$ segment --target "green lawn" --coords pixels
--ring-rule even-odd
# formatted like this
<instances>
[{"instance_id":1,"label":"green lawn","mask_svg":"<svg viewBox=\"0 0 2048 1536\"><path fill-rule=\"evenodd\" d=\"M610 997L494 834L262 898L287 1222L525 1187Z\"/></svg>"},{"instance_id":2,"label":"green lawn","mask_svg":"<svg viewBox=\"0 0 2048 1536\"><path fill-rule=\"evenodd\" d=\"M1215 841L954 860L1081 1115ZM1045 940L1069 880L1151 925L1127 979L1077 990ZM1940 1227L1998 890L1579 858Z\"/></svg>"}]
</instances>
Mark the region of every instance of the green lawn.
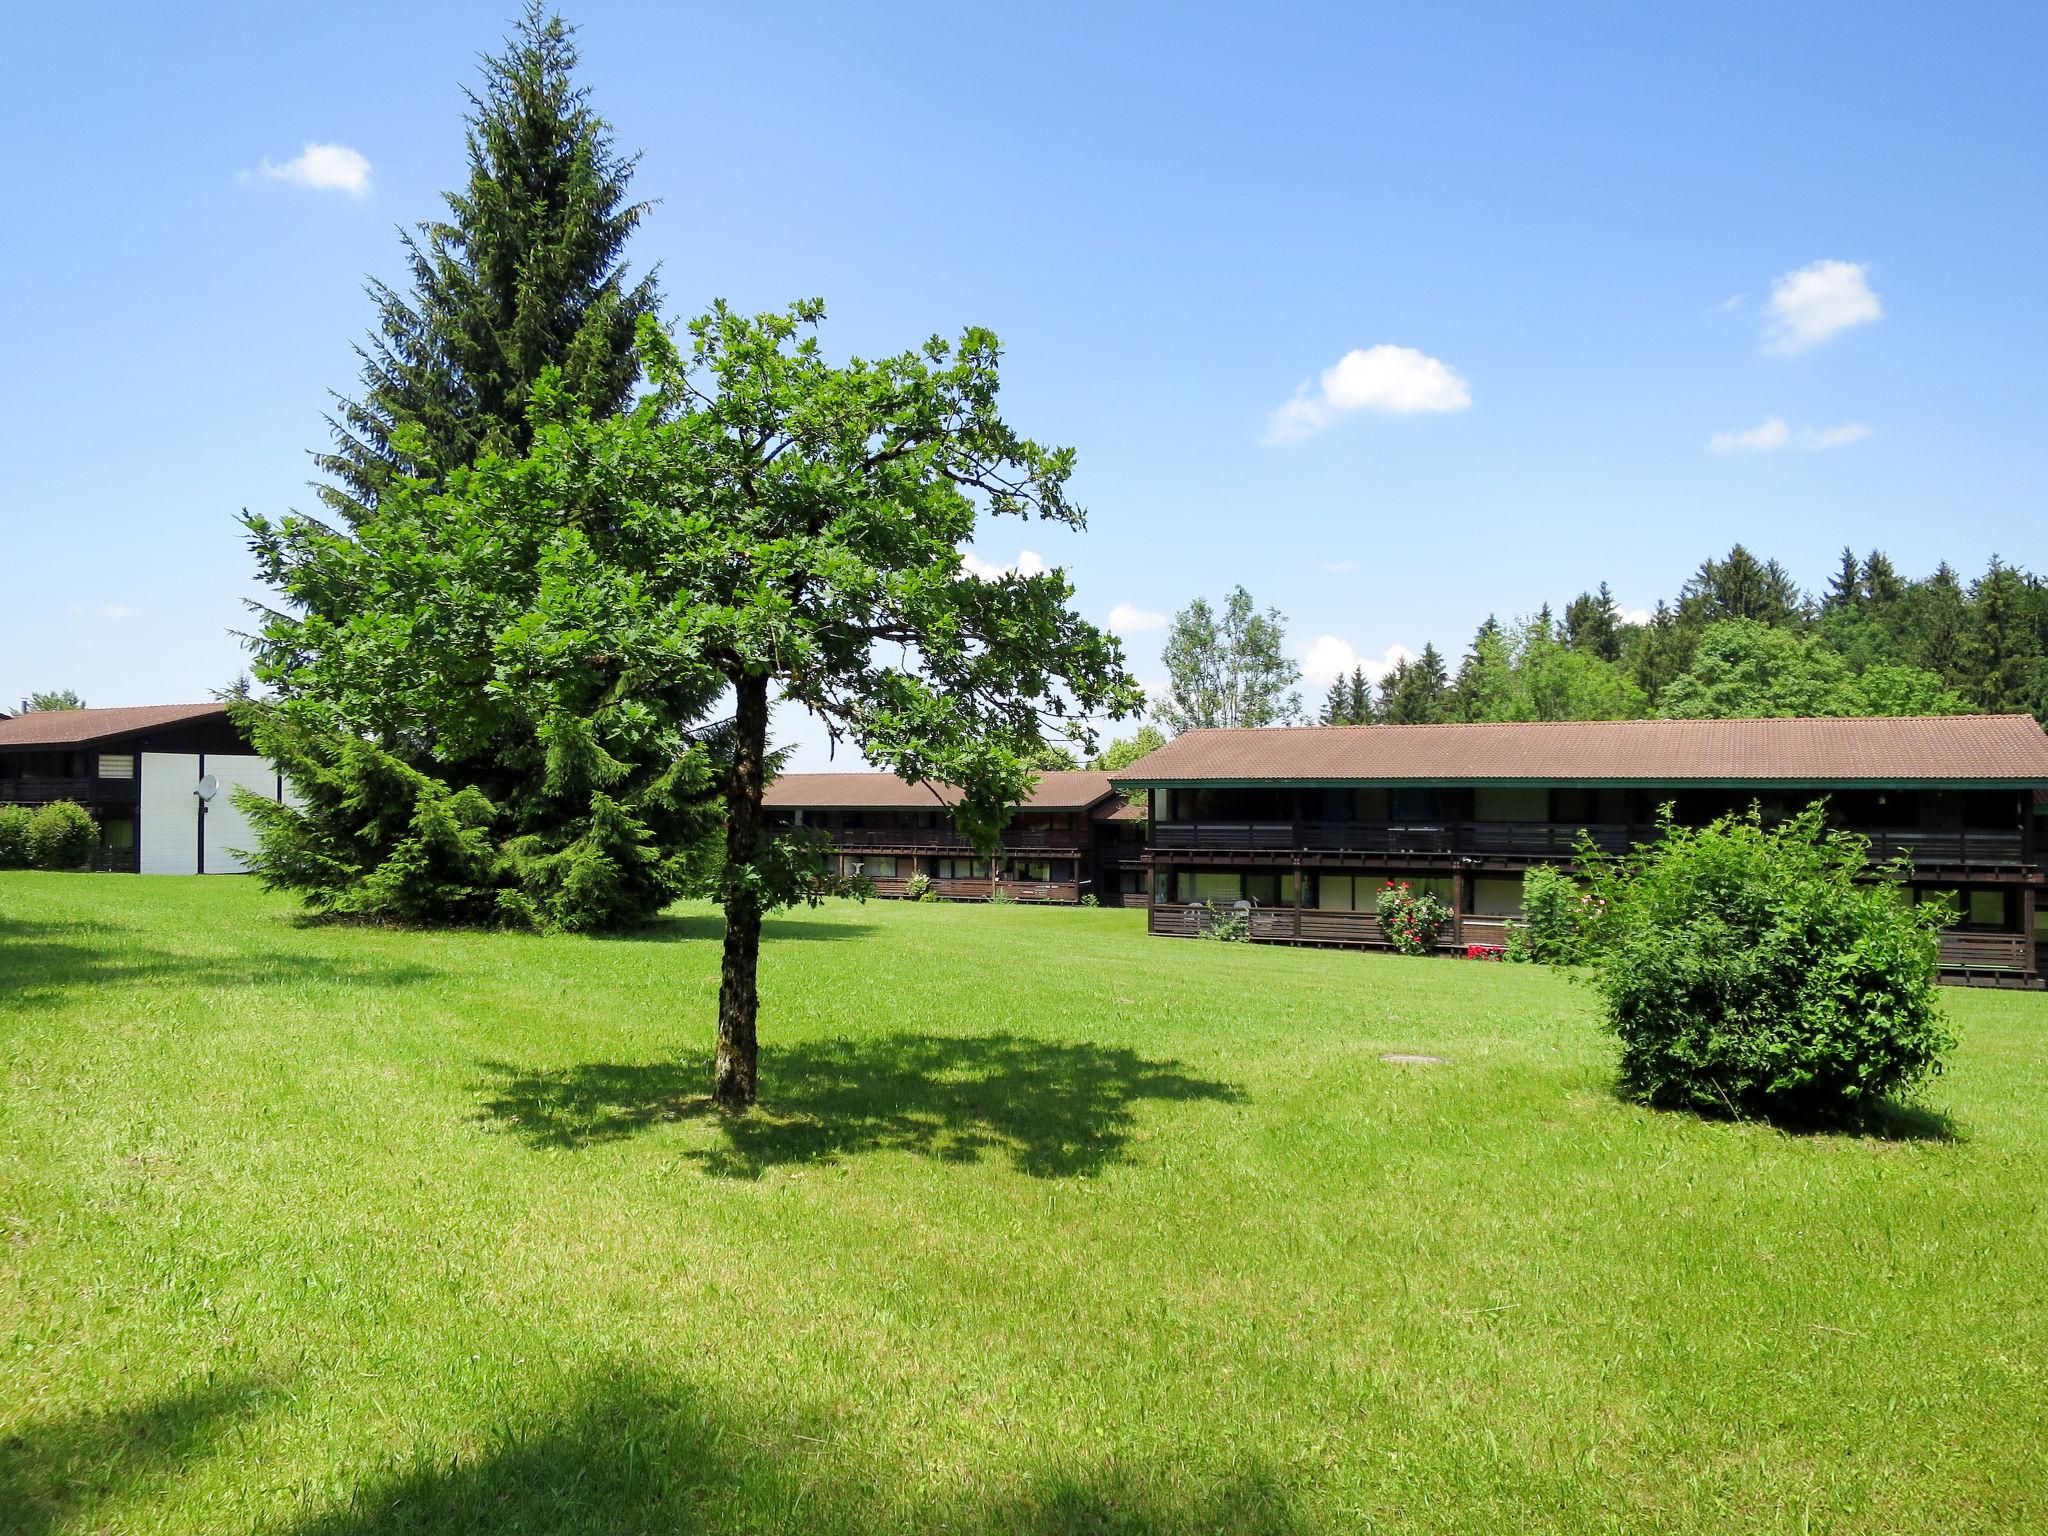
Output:
<instances>
[{"instance_id":1,"label":"green lawn","mask_svg":"<svg viewBox=\"0 0 2048 1536\"><path fill-rule=\"evenodd\" d=\"M1524 968L1145 939L1140 913L842 903L772 922L763 973L764 1113L734 1123L701 1112L717 966L716 919L695 910L634 941L391 933L306 925L246 880L0 875L0 1529L10 1532L1325 1531L2042 1531L2048 1517L2048 996L1948 991L1961 1045L1950 1072L1892 1138L1805 1137L1621 1105L1585 992ZM1387 1065L1382 1052L1440 1054L1448 1066Z\"/></svg>"}]
</instances>

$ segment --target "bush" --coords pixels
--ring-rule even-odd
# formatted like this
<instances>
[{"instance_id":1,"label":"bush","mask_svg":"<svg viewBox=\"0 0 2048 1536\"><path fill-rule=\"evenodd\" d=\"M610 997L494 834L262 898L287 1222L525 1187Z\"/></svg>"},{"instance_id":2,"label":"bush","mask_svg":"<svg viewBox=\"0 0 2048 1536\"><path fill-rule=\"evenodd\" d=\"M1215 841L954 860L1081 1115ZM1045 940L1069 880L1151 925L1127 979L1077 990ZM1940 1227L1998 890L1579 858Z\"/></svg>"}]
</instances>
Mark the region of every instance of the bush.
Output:
<instances>
[{"instance_id":1,"label":"bush","mask_svg":"<svg viewBox=\"0 0 2048 1536\"><path fill-rule=\"evenodd\" d=\"M1438 935L1450 920L1450 909L1438 898L1428 893L1416 894L1408 882L1388 882L1378 894L1377 913L1382 933L1397 951L1404 954L1423 955L1433 952Z\"/></svg>"},{"instance_id":2,"label":"bush","mask_svg":"<svg viewBox=\"0 0 2048 1536\"><path fill-rule=\"evenodd\" d=\"M1085 908L1094 908L1099 907L1099 901L1093 893L1083 893L1078 899L1078 906Z\"/></svg>"},{"instance_id":3,"label":"bush","mask_svg":"<svg viewBox=\"0 0 2048 1536\"><path fill-rule=\"evenodd\" d=\"M38 807L29 819L26 836L27 861L35 868L45 870L76 870L88 864L99 843L99 825L81 806L69 801L57 801Z\"/></svg>"},{"instance_id":4,"label":"bush","mask_svg":"<svg viewBox=\"0 0 2048 1536\"><path fill-rule=\"evenodd\" d=\"M1017 899L1009 889L998 880L992 884L991 891L988 899L991 904L1014 904Z\"/></svg>"},{"instance_id":5,"label":"bush","mask_svg":"<svg viewBox=\"0 0 2048 1536\"><path fill-rule=\"evenodd\" d=\"M1814 1121L1855 1118L1941 1069L1941 1057L1953 1044L1940 1019L1935 996L1940 927L1948 914L1939 903L1910 904L1895 877L1899 869L1871 870L1865 840L1826 829L1818 803L1777 828L1765 828L1756 811L1691 830L1660 817L1661 840L1622 858L1594 861L1589 868L1593 896L1607 904L1601 942L1593 956L1609 1026L1622 1042L1622 1088L1639 1101L1661 1106Z\"/></svg>"},{"instance_id":6,"label":"bush","mask_svg":"<svg viewBox=\"0 0 2048 1536\"><path fill-rule=\"evenodd\" d=\"M906 899L917 901L932 899L933 895L931 874L922 870L915 870L905 879L904 894Z\"/></svg>"},{"instance_id":7,"label":"bush","mask_svg":"<svg viewBox=\"0 0 2048 1536\"><path fill-rule=\"evenodd\" d=\"M1202 938L1222 942L1250 942L1249 912L1211 900L1204 904L1208 914L1208 921L1199 933Z\"/></svg>"},{"instance_id":8,"label":"bush","mask_svg":"<svg viewBox=\"0 0 2048 1536\"><path fill-rule=\"evenodd\" d=\"M1561 867L1540 864L1526 871L1522 881L1522 919L1510 925L1510 952L1515 960L1554 965L1573 965L1587 962L1596 943L1599 923L1605 911L1604 904Z\"/></svg>"},{"instance_id":9,"label":"bush","mask_svg":"<svg viewBox=\"0 0 2048 1536\"><path fill-rule=\"evenodd\" d=\"M0 807L0 868L24 868L29 864L28 841L31 813L27 807L16 805Z\"/></svg>"}]
</instances>

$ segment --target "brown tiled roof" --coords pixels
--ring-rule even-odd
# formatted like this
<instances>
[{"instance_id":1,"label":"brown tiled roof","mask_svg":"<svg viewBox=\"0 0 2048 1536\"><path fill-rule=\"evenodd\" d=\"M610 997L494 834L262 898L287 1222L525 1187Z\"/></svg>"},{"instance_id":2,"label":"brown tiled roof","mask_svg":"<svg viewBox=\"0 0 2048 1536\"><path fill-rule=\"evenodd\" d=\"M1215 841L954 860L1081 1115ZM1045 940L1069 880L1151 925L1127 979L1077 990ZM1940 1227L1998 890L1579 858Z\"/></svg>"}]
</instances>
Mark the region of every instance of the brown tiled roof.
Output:
<instances>
[{"instance_id":1,"label":"brown tiled roof","mask_svg":"<svg viewBox=\"0 0 2048 1536\"><path fill-rule=\"evenodd\" d=\"M0 748L83 745L146 731L212 718L224 714L226 706L219 702L189 704L32 711L0 720Z\"/></svg>"},{"instance_id":2,"label":"brown tiled roof","mask_svg":"<svg viewBox=\"0 0 2048 1536\"><path fill-rule=\"evenodd\" d=\"M959 791L951 785L912 784L888 773L822 772L782 774L769 784L763 802L771 808L930 809L953 805L959 798ZM1030 810L1084 810L1112 793L1109 774L1089 771L1041 772L1033 791L1020 808Z\"/></svg>"},{"instance_id":3,"label":"brown tiled roof","mask_svg":"<svg viewBox=\"0 0 2048 1536\"><path fill-rule=\"evenodd\" d=\"M1144 798L1141 794L1130 798L1119 795L1101 805L1097 806L1092 814L1094 819L1118 822L1141 821L1146 820L1147 810Z\"/></svg>"},{"instance_id":4,"label":"brown tiled roof","mask_svg":"<svg viewBox=\"0 0 2048 1536\"><path fill-rule=\"evenodd\" d=\"M1687 720L1357 726L1188 731L1114 777L1119 787L1213 783L1355 783L1892 784L1953 782L2048 785L2048 735L2027 715L1908 718Z\"/></svg>"}]
</instances>

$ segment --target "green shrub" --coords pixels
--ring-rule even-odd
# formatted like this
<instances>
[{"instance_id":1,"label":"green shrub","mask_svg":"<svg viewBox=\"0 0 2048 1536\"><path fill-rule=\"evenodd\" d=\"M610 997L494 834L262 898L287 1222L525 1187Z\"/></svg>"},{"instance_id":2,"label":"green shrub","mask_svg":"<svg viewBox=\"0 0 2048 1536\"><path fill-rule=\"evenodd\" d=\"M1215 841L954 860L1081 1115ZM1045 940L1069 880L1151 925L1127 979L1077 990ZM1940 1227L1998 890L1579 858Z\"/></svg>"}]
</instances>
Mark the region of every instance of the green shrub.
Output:
<instances>
[{"instance_id":1,"label":"green shrub","mask_svg":"<svg viewBox=\"0 0 2048 1536\"><path fill-rule=\"evenodd\" d=\"M1014 904L1017 899L1007 886L998 881L993 882L988 900L992 904Z\"/></svg>"},{"instance_id":2,"label":"green shrub","mask_svg":"<svg viewBox=\"0 0 2048 1536\"><path fill-rule=\"evenodd\" d=\"M26 835L27 861L38 870L75 870L87 865L99 843L99 825L81 806L69 801L56 801L37 808L30 817Z\"/></svg>"},{"instance_id":3,"label":"green shrub","mask_svg":"<svg viewBox=\"0 0 2048 1536\"><path fill-rule=\"evenodd\" d=\"M1248 912L1211 900L1205 904L1209 919L1200 931L1200 938L1223 942L1250 942L1250 921Z\"/></svg>"},{"instance_id":4,"label":"green shrub","mask_svg":"<svg viewBox=\"0 0 2048 1536\"><path fill-rule=\"evenodd\" d=\"M28 835L32 815L27 807L16 805L0 807L0 868L22 868L28 866Z\"/></svg>"},{"instance_id":5,"label":"green shrub","mask_svg":"<svg viewBox=\"0 0 2048 1536\"><path fill-rule=\"evenodd\" d=\"M1639 1101L1662 1106L1817 1121L1856 1117L1939 1070L1952 1041L1939 1018L1935 990L1943 906L1909 903L1895 878L1871 881L1872 870L1865 840L1826 829L1819 804L1778 827L1766 828L1755 811L1691 830L1660 817L1660 840L1625 857L1590 862L1591 893L1608 908L1594 960L1609 1028L1620 1038L1622 1088Z\"/></svg>"},{"instance_id":6,"label":"green shrub","mask_svg":"<svg viewBox=\"0 0 2048 1536\"><path fill-rule=\"evenodd\" d=\"M915 901L925 901L933 898L932 877L927 871L915 870L907 877L904 884L904 894L907 899Z\"/></svg>"},{"instance_id":7,"label":"green shrub","mask_svg":"<svg viewBox=\"0 0 2048 1536\"><path fill-rule=\"evenodd\" d=\"M1509 957L1516 960L1553 965L1574 965L1588 961L1596 941L1599 921L1605 910L1603 903L1561 867L1540 864L1525 872L1522 887L1522 917L1509 925Z\"/></svg>"},{"instance_id":8,"label":"green shrub","mask_svg":"<svg viewBox=\"0 0 2048 1536\"><path fill-rule=\"evenodd\" d=\"M1092 892L1083 894L1079 897L1077 905L1084 908L1095 908L1100 905L1096 896Z\"/></svg>"},{"instance_id":9,"label":"green shrub","mask_svg":"<svg viewBox=\"0 0 2048 1536\"><path fill-rule=\"evenodd\" d=\"M1376 905L1381 931L1391 945L1401 954L1422 955L1433 952L1438 935L1451 919L1450 909L1434 894L1414 892L1408 882L1388 881L1378 894Z\"/></svg>"}]
</instances>

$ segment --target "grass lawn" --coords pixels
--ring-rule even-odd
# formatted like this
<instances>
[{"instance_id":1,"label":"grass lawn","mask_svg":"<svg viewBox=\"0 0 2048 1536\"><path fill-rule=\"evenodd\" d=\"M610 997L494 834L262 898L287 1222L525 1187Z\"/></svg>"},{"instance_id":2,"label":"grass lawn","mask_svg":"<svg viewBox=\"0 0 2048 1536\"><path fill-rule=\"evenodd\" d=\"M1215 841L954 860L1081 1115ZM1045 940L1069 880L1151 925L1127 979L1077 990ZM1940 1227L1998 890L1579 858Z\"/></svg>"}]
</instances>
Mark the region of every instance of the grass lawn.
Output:
<instances>
[{"instance_id":1,"label":"grass lawn","mask_svg":"<svg viewBox=\"0 0 2048 1536\"><path fill-rule=\"evenodd\" d=\"M1804 1136L1623 1106L1586 993L1547 971L1146 939L1140 913L843 903L771 922L763 975L764 1113L733 1122L702 1112L717 966L716 919L685 909L650 937L608 941L308 927L246 880L0 875L0 1531L15 1532L1008 1532L2043 1531L2048 1521L2048 996L1945 992L1962 1043L1950 1071L1894 1139ZM1385 1064L1386 1051L1448 1056L1444 1066Z\"/></svg>"}]
</instances>

